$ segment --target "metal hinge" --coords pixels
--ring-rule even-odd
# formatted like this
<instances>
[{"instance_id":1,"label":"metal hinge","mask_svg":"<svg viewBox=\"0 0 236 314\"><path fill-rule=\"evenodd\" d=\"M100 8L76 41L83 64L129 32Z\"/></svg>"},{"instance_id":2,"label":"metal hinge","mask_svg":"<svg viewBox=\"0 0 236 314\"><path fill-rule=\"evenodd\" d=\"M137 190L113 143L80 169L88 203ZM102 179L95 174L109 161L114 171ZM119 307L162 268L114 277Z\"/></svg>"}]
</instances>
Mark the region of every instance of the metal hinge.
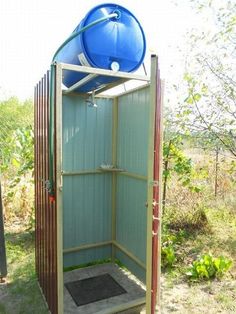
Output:
<instances>
[{"instance_id":1,"label":"metal hinge","mask_svg":"<svg viewBox=\"0 0 236 314\"><path fill-rule=\"evenodd\" d=\"M159 185L159 181L155 180L154 181L150 181L149 184L152 186L158 187Z\"/></svg>"}]
</instances>

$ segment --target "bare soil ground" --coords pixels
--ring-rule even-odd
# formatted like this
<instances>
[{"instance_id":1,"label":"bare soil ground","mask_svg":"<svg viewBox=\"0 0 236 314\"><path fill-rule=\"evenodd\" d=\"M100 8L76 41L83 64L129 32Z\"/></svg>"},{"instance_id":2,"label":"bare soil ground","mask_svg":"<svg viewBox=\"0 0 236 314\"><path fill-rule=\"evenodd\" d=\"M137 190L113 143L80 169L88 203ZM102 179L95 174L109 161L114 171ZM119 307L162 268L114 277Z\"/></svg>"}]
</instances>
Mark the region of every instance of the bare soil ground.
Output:
<instances>
[{"instance_id":1,"label":"bare soil ground","mask_svg":"<svg viewBox=\"0 0 236 314\"><path fill-rule=\"evenodd\" d=\"M163 277L162 278L162 304L163 314L171 313L192 314L205 314L203 313L211 314L222 313L226 314L231 314L236 313L236 280L229 280L215 281L204 283L197 283L190 285L187 282L171 283Z\"/></svg>"}]
</instances>

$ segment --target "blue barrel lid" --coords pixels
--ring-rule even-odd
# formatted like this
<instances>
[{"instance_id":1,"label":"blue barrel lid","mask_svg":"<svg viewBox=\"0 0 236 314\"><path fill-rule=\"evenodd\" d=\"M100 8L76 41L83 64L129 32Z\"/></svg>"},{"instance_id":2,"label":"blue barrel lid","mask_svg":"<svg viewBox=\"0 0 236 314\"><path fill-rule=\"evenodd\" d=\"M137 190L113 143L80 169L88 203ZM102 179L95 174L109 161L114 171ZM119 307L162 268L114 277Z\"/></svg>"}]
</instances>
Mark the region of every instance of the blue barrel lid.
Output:
<instances>
[{"instance_id":1,"label":"blue barrel lid","mask_svg":"<svg viewBox=\"0 0 236 314\"><path fill-rule=\"evenodd\" d=\"M146 48L146 42L143 30L139 22L131 12L122 6L115 4L109 3L99 5L90 10L75 30L75 32L92 22L109 14L116 12L119 16L117 18L113 18L98 24L90 29L87 30L81 34L78 39L82 47L83 56L86 66L86 62L94 67L108 69L113 69L114 64L119 71L131 72L136 70L142 63L145 56Z\"/></svg>"}]
</instances>

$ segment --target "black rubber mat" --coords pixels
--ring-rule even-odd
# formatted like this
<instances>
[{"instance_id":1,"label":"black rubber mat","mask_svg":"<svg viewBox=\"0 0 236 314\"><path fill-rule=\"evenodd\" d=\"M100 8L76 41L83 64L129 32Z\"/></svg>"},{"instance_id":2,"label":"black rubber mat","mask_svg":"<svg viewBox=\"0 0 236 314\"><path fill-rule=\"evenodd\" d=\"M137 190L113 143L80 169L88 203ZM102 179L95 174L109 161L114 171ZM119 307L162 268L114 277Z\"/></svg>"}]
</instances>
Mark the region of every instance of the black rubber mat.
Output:
<instances>
[{"instance_id":1,"label":"black rubber mat","mask_svg":"<svg viewBox=\"0 0 236 314\"><path fill-rule=\"evenodd\" d=\"M77 306L85 305L91 303L126 293L125 289L118 284L111 275L107 274L103 274L98 276L72 282L64 284L65 285L72 297Z\"/></svg>"}]
</instances>

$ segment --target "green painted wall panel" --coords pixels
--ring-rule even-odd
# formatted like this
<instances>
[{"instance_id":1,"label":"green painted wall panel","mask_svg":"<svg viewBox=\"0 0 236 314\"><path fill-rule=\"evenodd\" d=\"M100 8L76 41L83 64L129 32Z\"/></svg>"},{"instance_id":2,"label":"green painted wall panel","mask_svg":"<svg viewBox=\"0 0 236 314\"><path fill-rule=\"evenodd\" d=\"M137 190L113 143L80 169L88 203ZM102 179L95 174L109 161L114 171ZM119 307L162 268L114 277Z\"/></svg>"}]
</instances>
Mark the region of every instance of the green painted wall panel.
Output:
<instances>
[{"instance_id":1,"label":"green painted wall panel","mask_svg":"<svg viewBox=\"0 0 236 314\"><path fill-rule=\"evenodd\" d=\"M76 266L79 265L88 263L94 261L107 259L111 257L111 246L109 245L107 246L101 247L85 250L79 251L81 252L76 252L64 254L64 267Z\"/></svg>"},{"instance_id":2,"label":"green painted wall panel","mask_svg":"<svg viewBox=\"0 0 236 314\"><path fill-rule=\"evenodd\" d=\"M74 95L72 96L63 96L63 171L75 171L93 169L97 169L103 162L111 163L112 159L111 153L112 133L112 99L96 99L97 108L89 107L87 103L85 102L86 98Z\"/></svg>"},{"instance_id":3,"label":"green painted wall panel","mask_svg":"<svg viewBox=\"0 0 236 314\"><path fill-rule=\"evenodd\" d=\"M142 175L147 175L147 161L148 139L149 103L149 87L119 97L118 106L118 136L117 159L118 166L128 171Z\"/></svg>"},{"instance_id":4,"label":"green painted wall panel","mask_svg":"<svg viewBox=\"0 0 236 314\"><path fill-rule=\"evenodd\" d=\"M64 177L63 187L63 208L64 238L64 249L81 245L106 241L111 240L111 174L98 174L96 175L70 176L68 177Z\"/></svg>"},{"instance_id":5,"label":"green painted wall panel","mask_svg":"<svg viewBox=\"0 0 236 314\"><path fill-rule=\"evenodd\" d=\"M145 176L147 175L148 136L149 106L149 87L147 87L127 94L120 97L118 103L118 119L117 152L117 159L119 167L133 173ZM116 232L117 242L127 249L141 261L145 264L146 260L146 231L147 219L146 215L147 211L145 206L147 199L147 182L139 179L118 175L117 180L116 209L117 216L116 227ZM145 280L145 271L123 253L117 250L116 256L135 274L142 280Z\"/></svg>"},{"instance_id":6,"label":"green painted wall panel","mask_svg":"<svg viewBox=\"0 0 236 314\"><path fill-rule=\"evenodd\" d=\"M97 109L88 107L83 97L74 95L72 96L63 96L63 171L74 171L95 170L103 163L112 163L112 99L96 99ZM64 249L81 245L111 240L112 174L106 173L75 176L63 176L63 225ZM117 166L133 173L143 175L147 175L147 167L149 103L149 88L144 88L118 98L117 160ZM147 185L146 181L124 176L117 174L116 207L116 240L144 263L146 258L146 209ZM94 260L107 258L111 256L111 246L102 247L64 255L64 266L70 266L90 262ZM138 266L121 252L116 250L118 258L133 272L141 279L145 279L145 271Z\"/></svg>"},{"instance_id":7,"label":"green painted wall panel","mask_svg":"<svg viewBox=\"0 0 236 314\"><path fill-rule=\"evenodd\" d=\"M74 172L89 170L95 170L104 162L111 163L112 113L112 100L108 99L96 99L97 108L91 108L85 103L85 99L80 96L72 95L74 96L63 96L63 153L62 157L63 171ZM63 176L63 245L65 249L82 245L107 241L111 240L111 191L112 185L111 174L91 174L85 175ZM64 266L69 266L109 257L110 251L110 247L101 247L101 248L82 251L78 253L64 254Z\"/></svg>"},{"instance_id":8,"label":"green painted wall panel","mask_svg":"<svg viewBox=\"0 0 236 314\"><path fill-rule=\"evenodd\" d=\"M145 284L146 276L146 270L142 268L130 258L125 254L117 248L116 249L116 258L124 264L126 268L134 274L139 280Z\"/></svg>"},{"instance_id":9,"label":"green painted wall panel","mask_svg":"<svg viewBox=\"0 0 236 314\"><path fill-rule=\"evenodd\" d=\"M118 176L117 185L117 206L116 210L117 214L116 229L116 233L117 241L126 248L134 255L138 258L144 263L146 259L146 226L147 222L146 217L146 209L145 205L146 201L146 182L142 180L139 180L123 176Z\"/></svg>"}]
</instances>

